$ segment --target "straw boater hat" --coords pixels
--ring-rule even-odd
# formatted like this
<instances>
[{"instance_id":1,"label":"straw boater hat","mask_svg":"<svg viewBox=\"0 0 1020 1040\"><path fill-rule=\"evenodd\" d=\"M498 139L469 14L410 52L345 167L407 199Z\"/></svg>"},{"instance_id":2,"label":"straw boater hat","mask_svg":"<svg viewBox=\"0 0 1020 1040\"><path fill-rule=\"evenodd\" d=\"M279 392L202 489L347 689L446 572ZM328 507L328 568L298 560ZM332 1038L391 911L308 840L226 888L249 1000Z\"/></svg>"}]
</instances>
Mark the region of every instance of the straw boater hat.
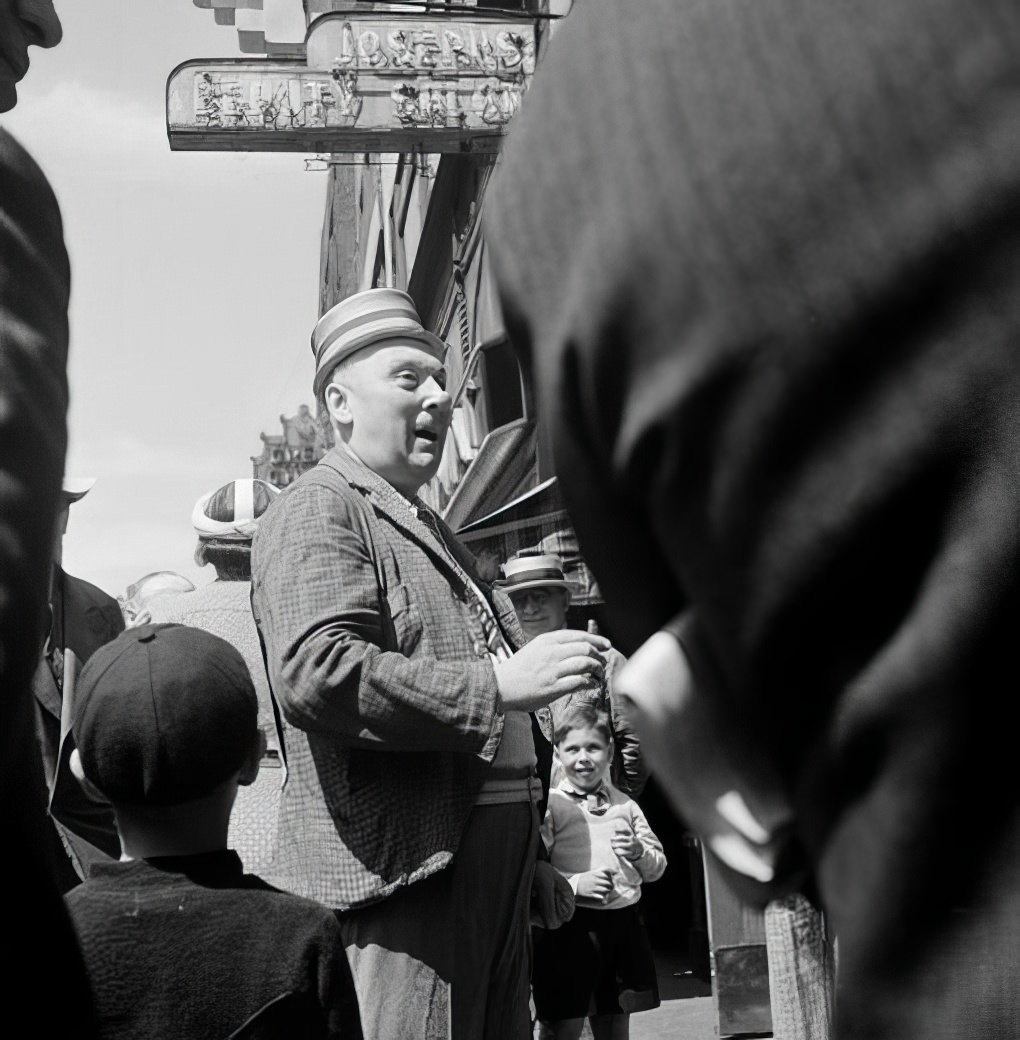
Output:
<instances>
[{"instance_id":1,"label":"straw boater hat","mask_svg":"<svg viewBox=\"0 0 1020 1040\"><path fill-rule=\"evenodd\" d=\"M565 578L560 557L550 554L540 554L523 552L517 554L502 565L504 579L495 582L494 586L509 594L517 593L534 588L562 588L570 599L571 585Z\"/></svg>"},{"instance_id":2,"label":"straw boater hat","mask_svg":"<svg viewBox=\"0 0 1020 1040\"><path fill-rule=\"evenodd\" d=\"M202 496L195 504L192 516L192 524L201 541L251 542L259 519L279 491L276 487L261 479L249 478L235 480Z\"/></svg>"},{"instance_id":3,"label":"straw boater hat","mask_svg":"<svg viewBox=\"0 0 1020 1040\"><path fill-rule=\"evenodd\" d=\"M431 353L440 358L444 357L447 347L443 340L423 327L413 301L407 293L393 288L372 288L345 298L324 313L315 325L310 339L316 367L312 389L317 397L322 392L333 370L339 362L359 349L391 339L410 340L421 345Z\"/></svg>"}]
</instances>

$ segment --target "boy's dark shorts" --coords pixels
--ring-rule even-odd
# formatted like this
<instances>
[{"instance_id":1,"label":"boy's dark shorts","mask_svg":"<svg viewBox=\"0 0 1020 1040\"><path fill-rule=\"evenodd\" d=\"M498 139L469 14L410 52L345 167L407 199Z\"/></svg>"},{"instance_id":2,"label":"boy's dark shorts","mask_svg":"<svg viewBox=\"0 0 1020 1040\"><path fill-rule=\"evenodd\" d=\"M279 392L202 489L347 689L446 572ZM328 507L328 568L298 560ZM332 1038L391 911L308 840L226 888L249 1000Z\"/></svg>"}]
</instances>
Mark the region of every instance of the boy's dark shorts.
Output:
<instances>
[{"instance_id":1,"label":"boy's dark shorts","mask_svg":"<svg viewBox=\"0 0 1020 1040\"><path fill-rule=\"evenodd\" d=\"M549 1021L599 1014L631 1013L658 1007L660 1003L654 960L644 923L637 904L617 909L602 910L578 907L571 920L554 930L535 929L533 993L538 1019Z\"/></svg>"}]
</instances>

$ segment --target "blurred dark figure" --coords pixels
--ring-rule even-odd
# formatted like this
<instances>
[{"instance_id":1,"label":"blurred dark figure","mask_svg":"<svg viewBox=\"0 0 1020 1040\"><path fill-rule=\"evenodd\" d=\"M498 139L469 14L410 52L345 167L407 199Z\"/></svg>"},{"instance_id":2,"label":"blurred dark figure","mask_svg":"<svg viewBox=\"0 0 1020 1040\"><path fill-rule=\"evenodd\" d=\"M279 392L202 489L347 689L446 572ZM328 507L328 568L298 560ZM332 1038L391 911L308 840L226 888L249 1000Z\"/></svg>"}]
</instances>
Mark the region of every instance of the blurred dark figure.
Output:
<instances>
[{"instance_id":1,"label":"blurred dark figure","mask_svg":"<svg viewBox=\"0 0 1020 1040\"><path fill-rule=\"evenodd\" d=\"M558 32L513 129L487 205L487 233L501 280L508 327L530 368L581 548L605 595L608 634L631 659L617 686L632 689L642 749L678 807L748 895L764 901L798 888L819 898L838 939L837 1031L842 1038L1019 1036L1020 834L1013 728L1002 717L1015 695L1020 522L1020 7L1008 0L836 4L789 0L623 3L585 0Z\"/></svg>"},{"instance_id":2,"label":"blurred dark figure","mask_svg":"<svg viewBox=\"0 0 1020 1040\"><path fill-rule=\"evenodd\" d=\"M46 604L51 549L59 510L66 440L69 269L58 205L43 174L21 145L0 129L0 441L5 446L0 464L0 811L5 825L4 888L16 899L18 912L8 915L1 944L4 984L10 994L37 993L42 964L47 978L59 979L60 1000L34 1001L31 1010L32 1029L38 1036L96 1036L93 1008L78 948L57 888L41 766L35 738L31 681L47 629ZM16 98L15 86L27 70L27 45L53 46L60 40L60 26L51 4L0 0L0 113L12 109Z\"/></svg>"},{"instance_id":3,"label":"blurred dark figure","mask_svg":"<svg viewBox=\"0 0 1020 1040\"><path fill-rule=\"evenodd\" d=\"M75 709L75 689L78 671L96 649L115 638L126 627L117 600L91 583L67 573L62 567L62 542L72 504L81 500L96 482L90 478L64 478L62 489L62 502L52 549L49 600L50 626L33 682L36 705L37 735L42 754L50 814L59 844L58 869L62 891L67 891L85 877L92 861L119 858L120 848L112 807L103 799L85 791L70 773L69 760L73 745L69 732Z\"/></svg>"}]
</instances>

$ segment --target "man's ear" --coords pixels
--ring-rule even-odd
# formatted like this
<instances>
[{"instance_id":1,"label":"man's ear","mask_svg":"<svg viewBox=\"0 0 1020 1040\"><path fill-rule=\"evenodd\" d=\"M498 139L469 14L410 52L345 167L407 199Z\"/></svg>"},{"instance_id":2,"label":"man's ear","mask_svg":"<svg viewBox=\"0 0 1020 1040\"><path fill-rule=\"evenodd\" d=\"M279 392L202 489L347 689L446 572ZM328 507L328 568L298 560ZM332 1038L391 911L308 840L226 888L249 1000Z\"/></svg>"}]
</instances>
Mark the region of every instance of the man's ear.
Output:
<instances>
[{"instance_id":1,"label":"man's ear","mask_svg":"<svg viewBox=\"0 0 1020 1040\"><path fill-rule=\"evenodd\" d=\"M353 421L349 401L349 391L342 383L330 382L324 390L324 398L327 410L332 420L341 425L348 425Z\"/></svg>"},{"instance_id":2,"label":"man's ear","mask_svg":"<svg viewBox=\"0 0 1020 1040\"><path fill-rule=\"evenodd\" d=\"M94 798L106 802L106 798L87 777L84 773L78 749L74 747L69 758L69 767L72 774L85 791Z\"/></svg>"},{"instance_id":3,"label":"man's ear","mask_svg":"<svg viewBox=\"0 0 1020 1040\"><path fill-rule=\"evenodd\" d=\"M253 741L252 747L247 758L242 766L238 779L239 786L248 786L254 782L259 772L261 760L266 752L267 744L266 735L260 727Z\"/></svg>"}]
</instances>

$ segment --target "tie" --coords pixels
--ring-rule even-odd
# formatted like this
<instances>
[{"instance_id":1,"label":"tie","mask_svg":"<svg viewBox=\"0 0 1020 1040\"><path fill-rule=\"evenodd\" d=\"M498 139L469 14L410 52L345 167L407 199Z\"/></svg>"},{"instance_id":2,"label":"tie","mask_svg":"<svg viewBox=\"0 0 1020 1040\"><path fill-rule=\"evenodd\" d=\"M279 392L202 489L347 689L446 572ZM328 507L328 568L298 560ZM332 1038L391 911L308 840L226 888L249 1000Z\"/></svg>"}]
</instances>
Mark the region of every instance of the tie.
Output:
<instances>
[{"instance_id":1,"label":"tie","mask_svg":"<svg viewBox=\"0 0 1020 1040\"><path fill-rule=\"evenodd\" d=\"M610 805L610 798L604 782L596 791L584 793L579 792L567 786L563 789L576 800L579 804L583 803L587 812L592 815L601 816L607 811Z\"/></svg>"},{"instance_id":2,"label":"tie","mask_svg":"<svg viewBox=\"0 0 1020 1040\"><path fill-rule=\"evenodd\" d=\"M489 605L475 584L463 570L449 549L435 514L424 504L411 506L418 519L426 526L437 542L461 579L467 593L469 603L481 625L488 651L496 659L505 660L512 655L512 651L503 636L496 619Z\"/></svg>"}]
</instances>

